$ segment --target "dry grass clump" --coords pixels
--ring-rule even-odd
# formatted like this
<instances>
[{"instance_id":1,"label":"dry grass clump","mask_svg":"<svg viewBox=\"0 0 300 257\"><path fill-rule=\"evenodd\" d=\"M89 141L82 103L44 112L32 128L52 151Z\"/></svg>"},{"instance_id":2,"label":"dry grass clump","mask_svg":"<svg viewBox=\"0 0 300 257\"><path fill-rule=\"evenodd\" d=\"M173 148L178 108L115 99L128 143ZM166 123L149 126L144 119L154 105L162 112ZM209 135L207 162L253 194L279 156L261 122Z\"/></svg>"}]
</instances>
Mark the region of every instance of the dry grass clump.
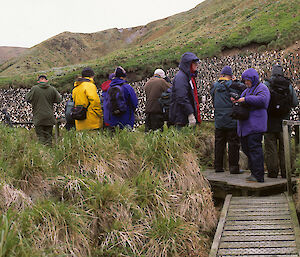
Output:
<instances>
[{"instance_id":1,"label":"dry grass clump","mask_svg":"<svg viewBox=\"0 0 300 257\"><path fill-rule=\"evenodd\" d=\"M0 185L0 210L4 212L8 212L8 209L13 209L17 211L21 211L28 207L31 207L33 203L30 197L26 195L23 191L16 189L12 186L7 184L2 184L4 185Z\"/></svg>"},{"instance_id":2,"label":"dry grass clump","mask_svg":"<svg viewBox=\"0 0 300 257\"><path fill-rule=\"evenodd\" d=\"M180 131L170 129L160 133L152 133L117 131L114 135L98 132L64 132L59 144L54 148L50 149L25 139L32 136L31 132L21 132L23 139L18 138L18 130L0 129L3 134L15 134L10 140L17 140L19 146L27 157L22 155L6 155L7 161L0 156L0 176L13 185L1 188L0 195L7 195L10 200L0 201L0 209L6 212L17 210L14 214L14 230L21 240L16 243L26 257L29 248L37 256L185 256L207 256L209 236L216 224L216 212L213 204L210 186L201 173L199 166L209 164L209 127L205 127L195 130L187 128ZM198 141L204 142L208 145L202 151ZM9 142L8 152L13 151L13 144ZM12 241L16 240L16 236L12 236ZM12 202L17 205L14 209Z\"/></svg>"}]
</instances>

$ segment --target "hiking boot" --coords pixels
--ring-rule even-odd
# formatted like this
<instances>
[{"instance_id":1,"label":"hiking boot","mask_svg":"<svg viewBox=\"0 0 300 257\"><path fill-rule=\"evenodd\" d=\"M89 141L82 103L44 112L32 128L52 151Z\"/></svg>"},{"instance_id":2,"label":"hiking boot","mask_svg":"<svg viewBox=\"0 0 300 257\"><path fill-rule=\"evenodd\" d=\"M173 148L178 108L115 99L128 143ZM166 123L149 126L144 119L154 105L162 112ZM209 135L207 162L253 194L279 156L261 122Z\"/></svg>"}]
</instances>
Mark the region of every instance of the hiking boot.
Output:
<instances>
[{"instance_id":1,"label":"hiking boot","mask_svg":"<svg viewBox=\"0 0 300 257\"><path fill-rule=\"evenodd\" d=\"M265 181L263 180L258 180L252 175L246 178L247 183L248 182L257 182L262 183Z\"/></svg>"},{"instance_id":2,"label":"hiking boot","mask_svg":"<svg viewBox=\"0 0 300 257\"><path fill-rule=\"evenodd\" d=\"M220 173L225 171L224 170L215 170L216 173Z\"/></svg>"}]
</instances>

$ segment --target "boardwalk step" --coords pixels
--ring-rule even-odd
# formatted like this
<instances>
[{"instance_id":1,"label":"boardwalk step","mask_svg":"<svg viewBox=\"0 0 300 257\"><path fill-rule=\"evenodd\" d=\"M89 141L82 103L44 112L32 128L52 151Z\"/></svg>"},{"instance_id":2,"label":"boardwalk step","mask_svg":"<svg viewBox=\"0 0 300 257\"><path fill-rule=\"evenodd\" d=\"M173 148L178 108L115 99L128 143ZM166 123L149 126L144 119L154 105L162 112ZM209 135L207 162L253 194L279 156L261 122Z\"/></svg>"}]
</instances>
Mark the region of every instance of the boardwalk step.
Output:
<instances>
[{"instance_id":1,"label":"boardwalk step","mask_svg":"<svg viewBox=\"0 0 300 257\"><path fill-rule=\"evenodd\" d=\"M233 197L229 194L226 198L210 254L210 257L230 256L259 257L275 256L300 257L300 245L298 239L300 237L299 226L295 220L295 209L291 204L291 199L287 196L282 195L274 197Z\"/></svg>"},{"instance_id":2,"label":"boardwalk step","mask_svg":"<svg viewBox=\"0 0 300 257\"><path fill-rule=\"evenodd\" d=\"M292 230L291 233L287 235L283 235L279 233L276 235L231 235L227 236L223 234L222 239L221 237L221 242L254 242L259 241L257 242L268 241L291 241L295 239Z\"/></svg>"},{"instance_id":3,"label":"boardwalk step","mask_svg":"<svg viewBox=\"0 0 300 257\"><path fill-rule=\"evenodd\" d=\"M296 248L292 247L282 248L277 248L273 247L275 248L255 248L235 249L219 249L218 254L218 256L227 255L240 255L244 256L244 254L248 254L257 256L263 254L278 254L285 255L290 254L288 255L295 254L293 255L297 254L297 252Z\"/></svg>"},{"instance_id":4,"label":"boardwalk step","mask_svg":"<svg viewBox=\"0 0 300 257\"><path fill-rule=\"evenodd\" d=\"M295 241L266 241L258 242L260 241L256 241L254 242L221 242L219 249L231 249L236 248L234 249L245 248L277 248L292 247L296 247L296 245Z\"/></svg>"}]
</instances>

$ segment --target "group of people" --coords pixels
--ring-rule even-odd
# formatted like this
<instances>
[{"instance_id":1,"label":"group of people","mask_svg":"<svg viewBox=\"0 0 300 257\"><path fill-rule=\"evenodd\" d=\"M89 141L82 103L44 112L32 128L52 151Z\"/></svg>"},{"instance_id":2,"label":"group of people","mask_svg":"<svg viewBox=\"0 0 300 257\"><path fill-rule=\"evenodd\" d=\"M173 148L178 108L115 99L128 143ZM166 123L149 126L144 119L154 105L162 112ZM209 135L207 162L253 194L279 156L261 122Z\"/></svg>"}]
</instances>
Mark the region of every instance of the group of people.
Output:
<instances>
[{"instance_id":1,"label":"group of people","mask_svg":"<svg viewBox=\"0 0 300 257\"><path fill-rule=\"evenodd\" d=\"M289 119L289 113L292 107L296 107L299 104L297 96L289 79L285 77L282 67L277 64L273 66L270 79L263 82L260 81L258 72L252 68L245 70L242 75L242 82L237 81L230 66L226 66L222 69L220 78L213 85L210 92L213 98L213 102L215 109L215 172L224 172L223 165L223 158L227 142L228 148L229 169L230 173L235 174L242 173L239 166L239 156L240 142L243 151L248 158L248 167L252 173L246 180L250 182L264 182L264 161L266 162L268 177L277 178L280 171L282 179L286 177L283 143L282 126L283 119ZM264 159L262 143L264 135L265 153L266 158Z\"/></svg>"},{"instance_id":2,"label":"group of people","mask_svg":"<svg viewBox=\"0 0 300 257\"><path fill-rule=\"evenodd\" d=\"M259 70L248 67L243 73L239 82L234 75L238 76L240 72L236 67L235 61L240 60L239 56L227 57L223 60L215 59L215 67L221 69L217 72L213 63L201 60L193 53L188 52L182 55L178 69L170 69L167 74L161 69L156 69L152 78L143 82L141 87L132 87L126 80L127 75L125 70L120 66L109 76L109 80L101 84L101 93L94 83L95 72L88 66L82 70L81 76L75 81L71 96L61 96L54 87L50 86L45 75L38 76L38 85L33 87L26 95L26 100L32 104L33 110L33 120L38 138L41 142L50 145L52 140L52 128L55 122L53 112L58 109L53 103L60 103L64 97L65 103L69 97L66 107L67 129L74 127L78 130L95 130L103 127L112 130L116 127L125 128L133 128L137 111L145 115L145 131L162 130L166 121L168 126L174 126L179 129L185 126L194 126L201 123L201 118L208 114L203 113L207 108L214 115L215 123L215 172L223 172L223 156L228 142L229 168L231 174L240 174L239 157L240 144L249 161L249 167L252 175L246 180L256 182L264 182L264 160L266 164L269 177L277 177L279 173L285 177L282 131L281 124L283 119L289 119L290 111L292 107L298 106L298 100L291 81L284 76L283 67L275 64L272 69L272 74L270 78L262 82L259 75L267 73L269 69ZM288 87L289 93L288 99L290 103L282 115L273 115L270 105L274 109L274 87L279 86ZM246 110L247 118L240 119L233 116L233 111L239 107ZM284 70L294 82L298 73L290 69ZM9 112L2 110L5 120L9 120ZM263 155L262 141L264 135L265 160ZM252 59L248 57L243 63L248 63ZM216 82L212 82L218 75L220 76ZM228 65L224 65L224 60L229 61ZM204 80L205 77L209 77L212 81ZM172 83L167 75L173 78ZM213 73L207 72L213 69Z\"/></svg>"}]
</instances>

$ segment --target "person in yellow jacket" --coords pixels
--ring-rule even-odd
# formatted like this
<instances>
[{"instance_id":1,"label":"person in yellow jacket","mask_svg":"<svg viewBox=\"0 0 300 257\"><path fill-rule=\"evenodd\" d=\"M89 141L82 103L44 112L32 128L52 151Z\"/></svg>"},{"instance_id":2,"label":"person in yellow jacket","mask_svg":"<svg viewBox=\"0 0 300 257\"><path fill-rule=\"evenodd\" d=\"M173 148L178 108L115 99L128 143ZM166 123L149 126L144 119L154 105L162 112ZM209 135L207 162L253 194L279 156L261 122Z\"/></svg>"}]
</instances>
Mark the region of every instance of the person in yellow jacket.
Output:
<instances>
[{"instance_id":1,"label":"person in yellow jacket","mask_svg":"<svg viewBox=\"0 0 300 257\"><path fill-rule=\"evenodd\" d=\"M103 115L100 102L100 99L97 93L97 89L95 85L94 80L95 73L91 68L87 67L82 70L82 77L80 77L75 81L73 90L72 95L75 106L83 106L87 108L86 119L82 120L75 120L76 130L80 131L81 130L89 130L98 129L103 127Z\"/></svg>"}]
</instances>

